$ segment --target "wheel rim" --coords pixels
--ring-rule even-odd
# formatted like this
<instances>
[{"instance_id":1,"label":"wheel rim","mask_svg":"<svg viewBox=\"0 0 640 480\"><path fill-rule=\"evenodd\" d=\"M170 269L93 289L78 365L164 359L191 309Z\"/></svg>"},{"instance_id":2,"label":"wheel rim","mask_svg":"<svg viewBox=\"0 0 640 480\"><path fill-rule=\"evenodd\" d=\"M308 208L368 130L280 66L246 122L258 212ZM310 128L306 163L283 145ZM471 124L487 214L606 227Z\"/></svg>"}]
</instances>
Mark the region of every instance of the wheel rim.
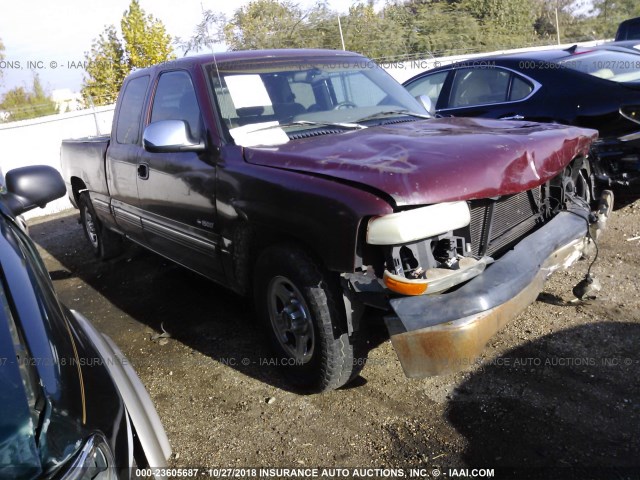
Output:
<instances>
[{"instance_id":1,"label":"wheel rim","mask_svg":"<svg viewBox=\"0 0 640 480\"><path fill-rule=\"evenodd\" d=\"M92 246L97 249L98 247L98 237L95 224L92 216L89 210L85 205L84 210L84 224L86 233L89 240Z\"/></svg>"},{"instance_id":2,"label":"wheel rim","mask_svg":"<svg viewBox=\"0 0 640 480\"><path fill-rule=\"evenodd\" d=\"M285 277L279 276L272 279L268 288L268 301L269 315L273 331L279 343L285 352L298 364L308 363L313 355L315 343L315 335L311 315L302 294L292 282Z\"/></svg>"}]
</instances>

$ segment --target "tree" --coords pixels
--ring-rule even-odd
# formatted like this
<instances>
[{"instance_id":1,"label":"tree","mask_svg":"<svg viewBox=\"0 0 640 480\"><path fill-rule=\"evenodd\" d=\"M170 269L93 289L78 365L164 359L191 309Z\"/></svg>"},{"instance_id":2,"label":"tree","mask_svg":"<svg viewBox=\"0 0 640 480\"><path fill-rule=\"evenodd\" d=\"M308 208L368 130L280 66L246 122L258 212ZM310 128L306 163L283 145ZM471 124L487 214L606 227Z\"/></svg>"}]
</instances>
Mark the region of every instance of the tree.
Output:
<instances>
[{"instance_id":1,"label":"tree","mask_svg":"<svg viewBox=\"0 0 640 480\"><path fill-rule=\"evenodd\" d=\"M537 0L537 9L536 18L534 22L534 28L538 37L543 41L548 42L556 42L558 35L556 21L556 12L558 22L560 29L560 42L565 43L582 41L595 40L595 33L591 31L590 19L581 12L585 12L589 9L585 2L586 0Z\"/></svg>"},{"instance_id":2,"label":"tree","mask_svg":"<svg viewBox=\"0 0 640 480\"><path fill-rule=\"evenodd\" d=\"M167 34L163 23L151 15L147 15L136 0L132 0L128 11L125 12L121 21L121 28L124 40L124 50L127 64L129 69L146 67L175 58L171 44L171 37Z\"/></svg>"},{"instance_id":3,"label":"tree","mask_svg":"<svg viewBox=\"0 0 640 480\"><path fill-rule=\"evenodd\" d=\"M210 12L205 12L203 21L196 30L196 34L184 46L190 49L196 46L202 46L219 39L205 34L211 31L224 33L224 40L230 50L276 48L342 48L338 23L338 14L330 10L326 1L321 2L313 8L305 10L286 0L256 0L237 10L223 27L224 16L213 17ZM341 17L346 48L375 58L388 56L406 52L404 37L400 26L382 13L376 13L371 3L352 6L347 16Z\"/></svg>"},{"instance_id":4,"label":"tree","mask_svg":"<svg viewBox=\"0 0 640 480\"><path fill-rule=\"evenodd\" d=\"M391 18L386 16L384 12L376 13L371 3L361 4L350 6L347 17L341 17L341 21L346 49L373 58L383 58L407 53L404 39L400 25Z\"/></svg>"},{"instance_id":5,"label":"tree","mask_svg":"<svg viewBox=\"0 0 640 480\"><path fill-rule=\"evenodd\" d=\"M592 26L597 35L604 38L610 38L614 37L619 23L627 19L640 16L640 3L636 0L593 0L593 8L592 12L593 18Z\"/></svg>"},{"instance_id":6,"label":"tree","mask_svg":"<svg viewBox=\"0 0 640 480\"><path fill-rule=\"evenodd\" d=\"M147 15L136 0L132 0L128 10L124 12L121 22L122 40L118 35L116 27L112 25L108 26L93 43L91 51L85 53L85 67L86 75L82 89L82 94L87 104L102 105L107 105L115 102L124 78L135 68L143 68L175 58L171 45L171 37L167 34L164 26L161 21L156 19L151 15Z\"/></svg>"},{"instance_id":7,"label":"tree","mask_svg":"<svg viewBox=\"0 0 640 480\"><path fill-rule=\"evenodd\" d=\"M98 105L108 105L115 102L121 85L129 70L125 61L124 51L114 26L108 26L93 44L91 51L85 54L85 70L88 76L85 80L82 90L82 94L86 103Z\"/></svg>"},{"instance_id":8,"label":"tree","mask_svg":"<svg viewBox=\"0 0 640 480\"><path fill-rule=\"evenodd\" d=\"M230 50L282 48L299 48L303 46L303 31L306 26L304 21L308 13L286 0L280 2L276 0L257 0L237 10L224 28L225 40Z\"/></svg>"},{"instance_id":9,"label":"tree","mask_svg":"<svg viewBox=\"0 0 640 480\"><path fill-rule=\"evenodd\" d=\"M533 26L535 21L536 11L536 4L529 0L460 0L460 8L469 13L480 22L483 30L481 45L488 49L495 48L524 47L533 42L536 38Z\"/></svg>"},{"instance_id":10,"label":"tree","mask_svg":"<svg viewBox=\"0 0 640 480\"><path fill-rule=\"evenodd\" d=\"M388 7L388 15L392 17L395 22L400 24L408 51L414 54L430 55L437 56L464 53L474 49L480 44L482 37L482 32L479 21L458 5L445 2L422 2L417 1Z\"/></svg>"},{"instance_id":11,"label":"tree","mask_svg":"<svg viewBox=\"0 0 640 480\"><path fill-rule=\"evenodd\" d=\"M12 89L5 93L0 104L0 110L6 111L9 115L5 121L10 122L54 114L58 113L55 102L46 94L36 73L33 79L32 89L29 91L22 87L17 87Z\"/></svg>"},{"instance_id":12,"label":"tree","mask_svg":"<svg viewBox=\"0 0 640 480\"><path fill-rule=\"evenodd\" d=\"M303 10L293 4L271 0L257 0L242 8L237 9L232 18L228 19L224 14L206 10L201 21L196 27L192 36L186 41L176 42L183 49L185 56L188 52L211 48L218 43L226 43L230 50L260 48L341 48L338 26L337 14L329 9L327 0L323 0L316 6L308 10Z\"/></svg>"},{"instance_id":13,"label":"tree","mask_svg":"<svg viewBox=\"0 0 640 480\"><path fill-rule=\"evenodd\" d=\"M231 19L211 11L206 11L192 38L181 44L185 52L212 46L216 43L226 43L230 50L270 48L342 48L338 25L340 20L346 48L376 59L388 60L413 55L428 56L460 54L554 42L557 38L556 9L563 42L585 40L597 34L592 26L596 19L585 14L592 1L596 8L592 16L606 10L607 19L615 12L623 12L628 16L640 8L639 0L389 0L381 11L377 11L372 0L361 0L350 7L347 15L340 16L328 6L328 0L320 0L313 8L305 10L287 0L254 0L244 7L237 9Z\"/></svg>"},{"instance_id":14,"label":"tree","mask_svg":"<svg viewBox=\"0 0 640 480\"><path fill-rule=\"evenodd\" d=\"M342 49L338 20L338 14L329 8L327 0L324 0L309 11L307 18L307 28L303 30L303 44L309 48Z\"/></svg>"},{"instance_id":15,"label":"tree","mask_svg":"<svg viewBox=\"0 0 640 480\"><path fill-rule=\"evenodd\" d=\"M224 27L228 22L226 16L222 13L218 13L206 9L203 13L203 18L200 23L196 26L194 33L188 40L184 41L176 37L176 44L182 48L185 56L192 51L196 52L205 48L212 49L214 44L224 42L225 38L224 33Z\"/></svg>"}]
</instances>

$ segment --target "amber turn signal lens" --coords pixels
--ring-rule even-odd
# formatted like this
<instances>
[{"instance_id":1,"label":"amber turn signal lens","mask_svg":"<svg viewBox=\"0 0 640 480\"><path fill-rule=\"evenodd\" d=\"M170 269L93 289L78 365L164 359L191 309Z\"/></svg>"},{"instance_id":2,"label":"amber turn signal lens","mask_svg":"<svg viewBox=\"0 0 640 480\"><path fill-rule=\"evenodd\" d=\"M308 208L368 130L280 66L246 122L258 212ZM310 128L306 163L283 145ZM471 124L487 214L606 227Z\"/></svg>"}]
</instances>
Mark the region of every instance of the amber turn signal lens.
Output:
<instances>
[{"instance_id":1,"label":"amber turn signal lens","mask_svg":"<svg viewBox=\"0 0 640 480\"><path fill-rule=\"evenodd\" d=\"M404 281L400 278L385 271L384 278L384 282L387 288L392 291L399 294L412 296L424 294L428 286L427 282L423 281L419 282L413 281Z\"/></svg>"}]
</instances>

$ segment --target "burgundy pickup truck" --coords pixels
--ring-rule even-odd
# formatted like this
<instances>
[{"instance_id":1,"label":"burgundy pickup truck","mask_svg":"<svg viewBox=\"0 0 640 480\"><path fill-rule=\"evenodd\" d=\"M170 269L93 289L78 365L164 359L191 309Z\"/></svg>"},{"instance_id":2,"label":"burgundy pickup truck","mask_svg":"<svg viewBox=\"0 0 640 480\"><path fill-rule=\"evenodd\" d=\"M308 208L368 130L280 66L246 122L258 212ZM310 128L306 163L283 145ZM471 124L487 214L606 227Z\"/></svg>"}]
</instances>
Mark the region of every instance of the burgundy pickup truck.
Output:
<instances>
[{"instance_id":1,"label":"burgundy pickup truck","mask_svg":"<svg viewBox=\"0 0 640 480\"><path fill-rule=\"evenodd\" d=\"M63 141L62 168L71 201L79 208L84 231L96 255L106 258L117 254L125 237L241 294L252 296L289 380L314 391L337 388L356 376L362 363L356 342L373 309L382 311L393 344L407 377L420 377L456 371L473 362L495 332L537 298L546 278L556 269L568 266L587 253L610 210L612 198L606 194L596 213L586 153L597 132L569 126L462 118L429 118L425 98L415 99L372 61L354 53L316 50L278 50L237 52L185 58L132 73L124 83L116 108L111 136Z\"/></svg>"}]
</instances>

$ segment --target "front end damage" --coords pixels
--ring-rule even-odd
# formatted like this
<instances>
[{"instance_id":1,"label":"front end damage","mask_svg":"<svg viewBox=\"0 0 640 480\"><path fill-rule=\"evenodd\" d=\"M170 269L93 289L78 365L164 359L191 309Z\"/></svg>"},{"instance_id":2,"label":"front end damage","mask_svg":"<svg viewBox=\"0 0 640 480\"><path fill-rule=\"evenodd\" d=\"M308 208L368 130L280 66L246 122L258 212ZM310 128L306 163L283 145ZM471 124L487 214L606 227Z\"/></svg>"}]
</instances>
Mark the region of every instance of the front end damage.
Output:
<instances>
[{"instance_id":1,"label":"front end damage","mask_svg":"<svg viewBox=\"0 0 640 480\"><path fill-rule=\"evenodd\" d=\"M468 224L462 227L464 212L460 206L449 207L443 219L430 226L431 237L418 240L412 237L420 233L416 217L398 232L379 229L374 220L369 222L368 243L377 245L384 258L382 271L376 268L349 276L349 287L364 302L374 306L384 295L391 309L385 320L394 347L406 375L415 378L456 372L475 362L491 337L535 300L543 288L545 281L555 270L567 268L579 259L593 255L594 242L604 228L612 207L613 197L610 191L603 192L595 212L590 209L589 190L583 182L589 172L583 171L586 163L578 162L554 179L534 189L518 194L478 201L461 202L468 206Z\"/></svg>"},{"instance_id":2,"label":"front end damage","mask_svg":"<svg viewBox=\"0 0 640 480\"><path fill-rule=\"evenodd\" d=\"M599 184L607 188L613 187L631 193L640 193L640 131L633 138L627 141L621 141L618 139L603 139L593 144L592 151L592 155L594 159L594 175Z\"/></svg>"},{"instance_id":3,"label":"front end damage","mask_svg":"<svg viewBox=\"0 0 640 480\"><path fill-rule=\"evenodd\" d=\"M629 122L630 127L627 132L622 135L602 138L592 144L591 152L593 159L594 175L599 184L608 187L616 187L622 190L627 190L631 193L640 193L640 130L638 130L640 123L640 106L622 106L619 110L620 116Z\"/></svg>"}]
</instances>

